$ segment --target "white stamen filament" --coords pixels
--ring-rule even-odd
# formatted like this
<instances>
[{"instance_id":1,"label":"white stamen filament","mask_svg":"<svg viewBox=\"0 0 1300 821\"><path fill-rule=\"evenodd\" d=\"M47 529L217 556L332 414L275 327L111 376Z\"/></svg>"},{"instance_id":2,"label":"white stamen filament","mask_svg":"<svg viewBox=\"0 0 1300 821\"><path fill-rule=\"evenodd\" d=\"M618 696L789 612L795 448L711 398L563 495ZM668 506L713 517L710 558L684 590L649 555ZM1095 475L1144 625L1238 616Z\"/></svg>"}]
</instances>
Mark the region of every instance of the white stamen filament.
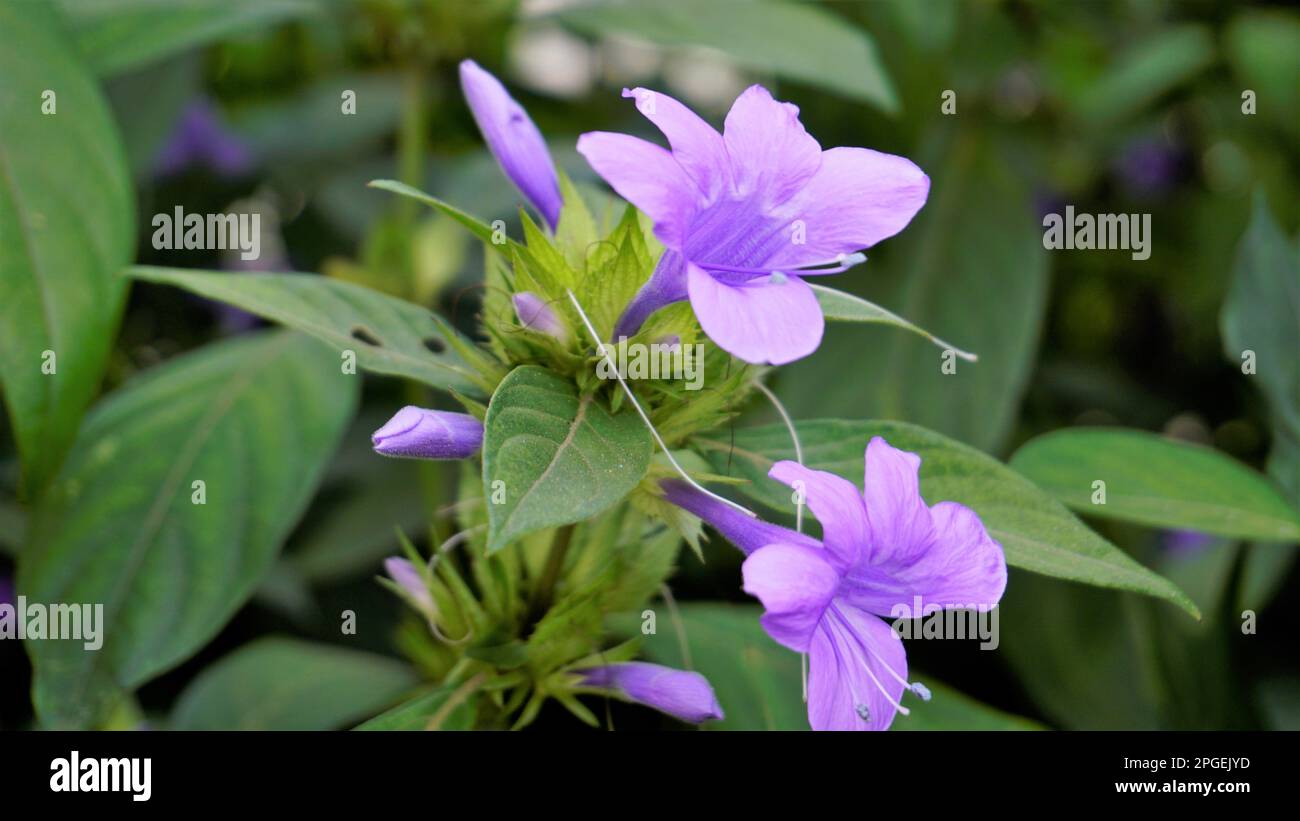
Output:
<instances>
[{"instance_id":1,"label":"white stamen filament","mask_svg":"<svg viewBox=\"0 0 1300 821\"><path fill-rule=\"evenodd\" d=\"M900 677L884 660L879 654L872 650L866 640L859 642L852 633L852 629L845 623L837 608L833 614L832 626L846 639L855 662L860 661L863 669L886 700L901 714L905 716L910 715L910 710L899 703L888 691L874 673L865 654L868 653L879 662L891 675L902 683L907 690L911 690L911 685ZM859 700L852 685L852 677L847 677L851 694L856 704Z\"/></svg>"},{"instance_id":2,"label":"white stamen filament","mask_svg":"<svg viewBox=\"0 0 1300 821\"><path fill-rule=\"evenodd\" d=\"M841 273L867 260L866 255L860 252L849 254L839 254L834 259L801 265L790 269L793 274L805 273L814 275L819 274ZM727 265L719 263L699 262L699 267L708 270L742 274L751 274L755 276L781 274L780 270Z\"/></svg>"},{"instance_id":3,"label":"white stamen filament","mask_svg":"<svg viewBox=\"0 0 1300 821\"><path fill-rule=\"evenodd\" d=\"M912 692L917 695L924 701L930 701L930 693L928 689L925 685L919 682L909 682L901 676L886 662L884 658L869 647L868 651L879 661L881 666L897 681L903 685L907 690Z\"/></svg>"},{"instance_id":4,"label":"white stamen filament","mask_svg":"<svg viewBox=\"0 0 1300 821\"><path fill-rule=\"evenodd\" d=\"M797 463L803 466L803 455L800 441L797 430L788 412L773 392L760 382L756 381L754 385L759 391L765 395L775 408L786 426L793 443ZM802 697L805 704L808 699L808 661L806 653L800 653ZM801 493L796 504L796 531L802 533L804 499Z\"/></svg>"},{"instance_id":5,"label":"white stamen filament","mask_svg":"<svg viewBox=\"0 0 1300 821\"><path fill-rule=\"evenodd\" d=\"M752 518L758 518L756 513L733 501L708 490L695 481L679 464L663 440L616 366L588 317L571 289L566 289L567 294L595 345L597 350L604 359L635 409L672 466L685 481L698 491Z\"/></svg>"}]
</instances>

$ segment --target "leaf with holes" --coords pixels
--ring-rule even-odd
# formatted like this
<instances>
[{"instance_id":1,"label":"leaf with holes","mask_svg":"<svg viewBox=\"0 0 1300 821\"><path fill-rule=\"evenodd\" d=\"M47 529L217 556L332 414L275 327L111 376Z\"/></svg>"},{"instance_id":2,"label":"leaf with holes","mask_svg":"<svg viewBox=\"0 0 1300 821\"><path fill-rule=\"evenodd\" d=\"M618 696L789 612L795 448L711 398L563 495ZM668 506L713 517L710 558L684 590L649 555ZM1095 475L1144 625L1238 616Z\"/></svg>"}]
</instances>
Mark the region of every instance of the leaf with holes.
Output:
<instances>
[{"instance_id":1,"label":"leaf with holes","mask_svg":"<svg viewBox=\"0 0 1300 821\"><path fill-rule=\"evenodd\" d=\"M206 668L181 694L172 715L171 728L181 730L329 730L345 727L391 705L418 682L413 670L399 661L370 653L293 639L272 637L260 639L240 648Z\"/></svg>"},{"instance_id":2,"label":"leaf with holes","mask_svg":"<svg viewBox=\"0 0 1300 821\"><path fill-rule=\"evenodd\" d=\"M75 437L83 413L98 390L126 293L125 283L113 275L130 261L134 238L135 205L124 151L110 112L93 78L69 50L46 4L0 3L0 28L7 42L0 50L0 266L0 384L23 468L24 485L34 496L49 481Z\"/></svg>"},{"instance_id":3,"label":"leaf with holes","mask_svg":"<svg viewBox=\"0 0 1300 821\"><path fill-rule=\"evenodd\" d=\"M424 308L359 285L310 274L237 274L139 266L129 269L130 276L140 280L172 285L211 299L222 301L321 339L342 352L354 351L359 367L378 373L407 377L438 388L453 389L470 396L483 397L490 393L491 377L485 378L465 358L473 358L475 367L491 369L486 356L442 318Z\"/></svg>"},{"instance_id":4,"label":"leaf with holes","mask_svg":"<svg viewBox=\"0 0 1300 821\"><path fill-rule=\"evenodd\" d=\"M928 505L949 499L968 506L978 514L992 537L1003 546L1008 564L1046 575L1104 587L1133 591L1171 601L1199 619L1197 606L1176 585L1145 567L1086 526L1059 503L1022 476L986 454L924 428L902 422L874 421L816 420L797 423L806 466L840 475L861 488L865 447L873 436L881 436L893 446L921 456L920 490ZM734 444L724 439L696 439L718 471L751 479L745 492L776 510L792 510L790 488L766 476L774 460L795 459L789 433L783 424L737 431Z\"/></svg>"},{"instance_id":5,"label":"leaf with holes","mask_svg":"<svg viewBox=\"0 0 1300 821\"><path fill-rule=\"evenodd\" d=\"M87 650L80 641L26 641L34 668L33 698L42 724L52 727L90 727L103 719L121 692L131 690L182 661L213 637L251 594L272 563L284 538L305 508L355 408L360 379L340 372L336 359L319 341L279 330L217 343L147 371L108 397L89 415L67 462L34 513L18 570L17 590L33 602L102 604L101 649Z\"/></svg>"},{"instance_id":6,"label":"leaf with holes","mask_svg":"<svg viewBox=\"0 0 1300 821\"><path fill-rule=\"evenodd\" d=\"M512 371L501 383L491 400L485 421L483 476L485 497L489 500L489 551L497 551L513 539L530 532L580 521L601 512L626 496L647 472L654 444L650 433L631 408L613 416L595 396L579 397L573 384L543 368L525 365Z\"/></svg>"}]
</instances>

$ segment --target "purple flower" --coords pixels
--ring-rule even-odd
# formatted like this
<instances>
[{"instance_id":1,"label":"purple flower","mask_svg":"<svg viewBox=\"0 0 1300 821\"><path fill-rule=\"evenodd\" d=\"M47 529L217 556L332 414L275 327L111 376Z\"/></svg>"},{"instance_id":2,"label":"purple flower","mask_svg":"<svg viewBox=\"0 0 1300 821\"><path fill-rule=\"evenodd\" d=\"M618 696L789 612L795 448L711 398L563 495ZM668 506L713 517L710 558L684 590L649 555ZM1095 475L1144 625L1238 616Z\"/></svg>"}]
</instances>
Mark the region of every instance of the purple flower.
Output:
<instances>
[{"instance_id":1,"label":"purple flower","mask_svg":"<svg viewBox=\"0 0 1300 821\"><path fill-rule=\"evenodd\" d=\"M722 719L724 715L710 684L701 674L643 662L626 662L575 671L582 675L580 686L609 690L626 699L655 709L686 722L697 724L709 719Z\"/></svg>"},{"instance_id":2,"label":"purple flower","mask_svg":"<svg viewBox=\"0 0 1300 821\"><path fill-rule=\"evenodd\" d=\"M989 537L975 512L953 501L927 506L918 491L919 456L892 448L883 438L874 437L866 449L864 493L844 478L787 461L775 463L768 475L805 493L808 505L823 526L823 541L748 517L678 481L664 482L667 499L704 519L748 555L743 565L744 590L759 598L764 607L762 626L780 644L810 656L808 715L813 729L857 730L889 728L896 711L909 712L900 703L905 689L928 700L924 686L909 682L903 644L883 617L912 612L916 597L929 606L990 609L1000 600L1006 584L1006 564L1001 546Z\"/></svg>"},{"instance_id":3,"label":"purple flower","mask_svg":"<svg viewBox=\"0 0 1300 821\"><path fill-rule=\"evenodd\" d=\"M1180 165L1180 154L1166 140L1159 138L1144 138L1130 141L1121 150L1113 165L1114 174L1120 184L1131 197L1148 198L1163 195L1176 184Z\"/></svg>"},{"instance_id":4,"label":"purple flower","mask_svg":"<svg viewBox=\"0 0 1300 821\"><path fill-rule=\"evenodd\" d=\"M1214 541L1213 537L1207 534L1191 530L1180 529L1164 531L1162 538L1165 552L1172 556L1187 557L1193 556L1200 552Z\"/></svg>"},{"instance_id":5,"label":"purple flower","mask_svg":"<svg viewBox=\"0 0 1300 821\"><path fill-rule=\"evenodd\" d=\"M728 113L722 135L677 100L646 89L624 90L624 97L636 97L638 109L665 134L672 151L628 135L600 132L582 134L576 148L617 193L654 219L655 233L666 249L653 274L621 317L613 336L632 336L650 314L666 304L689 299L705 332L722 348L749 362L783 364L810 354L820 343L825 321L815 295L802 276L840 272L866 258L857 252L901 231L926 201L929 178L908 159L861 148L841 147L824 151L799 123L797 106L775 101L766 89L754 85L740 95Z\"/></svg>"},{"instance_id":6,"label":"purple flower","mask_svg":"<svg viewBox=\"0 0 1300 821\"><path fill-rule=\"evenodd\" d=\"M15 601L15 590L14 585L11 579L7 577L0 577L0 604L13 604Z\"/></svg>"},{"instance_id":7,"label":"purple flower","mask_svg":"<svg viewBox=\"0 0 1300 821\"><path fill-rule=\"evenodd\" d=\"M251 152L241 140L229 133L221 123L214 107L209 101L200 99L190 104L184 112L175 130L155 159L155 172L161 176L170 176L194 166L206 166L223 176L236 176L250 169L253 163Z\"/></svg>"},{"instance_id":8,"label":"purple flower","mask_svg":"<svg viewBox=\"0 0 1300 821\"><path fill-rule=\"evenodd\" d=\"M509 94L498 80L471 60L465 60L459 65L462 90L481 133L504 173L543 217L553 231L558 224L562 203L555 166L540 132L524 110Z\"/></svg>"},{"instance_id":9,"label":"purple flower","mask_svg":"<svg viewBox=\"0 0 1300 821\"><path fill-rule=\"evenodd\" d=\"M521 324L530 330L549 335L563 343L567 340L567 328L556 312L540 296L527 291L514 294L512 300L517 315Z\"/></svg>"},{"instance_id":10,"label":"purple flower","mask_svg":"<svg viewBox=\"0 0 1300 821\"><path fill-rule=\"evenodd\" d=\"M389 456L431 459L461 459L470 457L481 448L484 432L483 425L473 416L461 413L425 409L414 406L405 406L372 435L375 452Z\"/></svg>"},{"instance_id":11,"label":"purple flower","mask_svg":"<svg viewBox=\"0 0 1300 821\"><path fill-rule=\"evenodd\" d=\"M398 557L391 557L384 561L385 570L391 579L396 583L415 606L426 614L432 614L434 610L434 603L430 592L419 570L413 563L406 559Z\"/></svg>"}]
</instances>

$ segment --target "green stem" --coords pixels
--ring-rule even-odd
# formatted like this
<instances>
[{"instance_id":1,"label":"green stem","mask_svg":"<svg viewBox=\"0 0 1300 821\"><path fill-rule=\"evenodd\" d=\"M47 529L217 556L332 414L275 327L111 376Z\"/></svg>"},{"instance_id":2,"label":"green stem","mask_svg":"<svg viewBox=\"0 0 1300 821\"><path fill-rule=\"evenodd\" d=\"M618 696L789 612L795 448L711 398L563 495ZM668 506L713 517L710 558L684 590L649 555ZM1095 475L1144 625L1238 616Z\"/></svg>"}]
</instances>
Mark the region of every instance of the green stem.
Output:
<instances>
[{"instance_id":1,"label":"green stem","mask_svg":"<svg viewBox=\"0 0 1300 821\"><path fill-rule=\"evenodd\" d=\"M562 572L568 550L576 525L570 524L557 529L551 545L542 573L534 590L530 607L531 619L535 624L550 609L554 596L554 589Z\"/></svg>"},{"instance_id":2,"label":"green stem","mask_svg":"<svg viewBox=\"0 0 1300 821\"><path fill-rule=\"evenodd\" d=\"M422 188L423 163L424 159L426 109L424 72L418 63L408 68L404 73L402 115L397 141L398 161L398 176L401 181L413 187ZM407 197L398 198L398 213L401 221L409 227L414 222L419 204Z\"/></svg>"}]
</instances>

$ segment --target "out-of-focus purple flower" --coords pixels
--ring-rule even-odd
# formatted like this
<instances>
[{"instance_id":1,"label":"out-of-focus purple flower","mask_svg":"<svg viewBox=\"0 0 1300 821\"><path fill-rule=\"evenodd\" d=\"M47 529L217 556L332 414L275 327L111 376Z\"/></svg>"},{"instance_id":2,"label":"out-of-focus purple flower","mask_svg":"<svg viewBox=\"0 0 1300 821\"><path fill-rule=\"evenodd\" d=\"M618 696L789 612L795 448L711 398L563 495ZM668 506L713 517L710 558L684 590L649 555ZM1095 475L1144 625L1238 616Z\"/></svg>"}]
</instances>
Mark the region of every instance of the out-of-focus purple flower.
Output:
<instances>
[{"instance_id":1,"label":"out-of-focus purple flower","mask_svg":"<svg viewBox=\"0 0 1300 821\"><path fill-rule=\"evenodd\" d=\"M553 231L558 225L562 203L556 170L542 135L526 112L509 94L498 79L471 60L465 60L459 65L462 90L476 122L490 150L505 174L543 217Z\"/></svg>"},{"instance_id":2,"label":"out-of-focus purple flower","mask_svg":"<svg viewBox=\"0 0 1300 821\"><path fill-rule=\"evenodd\" d=\"M201 99L193 102L187 107L173 133L155 159L155 172L160 176L170 176L195 166L206 166L222 176L237 176L249 170L254 163L250 149L223 126L213 105L207 100Z\"/></svg>"},{"instance_id":3,"label":"out-of-focus purple flower","mask_svg":"<svg viewBox=\"0 0 1300 821\"><path fill-rule=\"evenodd\" d=\"M0 604L15 604L15 588L12 579L5 577L0 577Z\"/></svg>"},{"instance_id":4,"label":"out-of-focus purple flower","mask_svg":"<svg viewBox=\"0 0 1300 821\"><path fill-rule=\"evenodd\" d=\"M1213 542L1214 538L1207 534L1190 530L1170 530L1163 533L1164 550L1170 555L1184 557L1196 554Z\"/></svg>"},{"instance_id":5,"label":"out-of-focus purple flower","mask_svg":"<svg viewBox=\"0 0 1300 821\"><path fill-rule=\"evenodd\" d=\"M531 292L520 292L513 295L512 299L515 310L521 324L531 330L549 335L563 343L568 339L567 327L553 308L539 296Z\"/></svg>"},{"instance_id":6,"label":"out-of-focus purple flower","mask_svg":"<svg viewBox=\"0 0 1300 821\"><path fill-rule=\"evenodd\" d=\"M400 587L418 609L430 615L434 612L434 603L430 592L418 568L407 559L398 557L390 557L384 561L385 570L394 583Z\"/></svg>"},{"instance_id":7,"label":"out-of-focus purple flower","mask_svg":"<svg viewBox=\"0 0 1300 821\"><path fill-rule=\"evenodd\" d=\"M371 436L375 452L389 456L428 459L461 459L470 457L481 448L484 432L482 422L467 414L419 408L415 406L405 406Z\"/></svg>"},{"instance_id":8,"label":"out-of-focus purple flower","mask_svg":"<svg viewBox=\"0 0 1300 821\"><path fill-rule=\"evenodd\" d=\"M925 606L990 609L1000 600L1006 584L1006 564L1001 546L990 538L975 512L953 501L927 506L919 493L919 458L874 437L866 449L864 492L839 476L786 461L775 463L768 475L801 491L823 528L822 541L749 517L680 481L663 482L667 499L709 522L748 555L742 567L745 591L759 598L765 610L760 622L772 638L789 648L810 655L808 710L810 725L817 730L882 730L888 728L897 712L909 712L900 702L905 689L928 701L925 686L907 681L907 664L902 642L883 618L912 611L918 597Z\"/></svg>"},{"instance_id":9,"label":"out-of-focus purple flower","mask_svg":"<svg viewBox=\"0 0 1300 821\"><path fill-rule=\"evenodd\" d=\"M1122 148L1114 164L1114 173L1122 187L1132 196L1141 198L1159 196L1171 189L1177 180L1180 162L1179 152L1161 138L1143 138L1131 141Z\"/></svg>"},{"instance_id":10,"label":"out-of-focus purple flower","mask_svg":"<svg viewBox=\"0 0 1300 821\"><path fill-rule=\"evenodd\" d=\"M626 662L579 670L581 686L608 690L626 699L655 709L686 722L698 724L706 720L723 719L724 715L710 684L701 674L644 662Z\"/></svg>"},{"instance_id":11,"label":"out-of-focus purple flower","mask_svg":"<svg viewBox=\"0 0 1300 821\"><path fill-rule=\"evenodd\" d=\"M722 348L747 362L781 364L809 355L820 344L825 322L815 295L802 276L838 273L866 259L859 251L901 231L926 201L930 180L911 160L862 148L842 147L824 151L799 122L797 106L776 101L764 87L752 86L738 97L727 116L722 135L673 97L641 88L622 92L665 134L671 150L625 134L598 132L582 134L576 148L613 189L653 219L655 233L666 248L653 274L619 320L613 337L632 336L651 313L667 304L689 299L705 332Z\"/></svg>"},{"instance_id":12,"label":"out-of-focus purple flower","mask_svg":"<svg viewBox=\"0 0 1300 821\"><path fill-rule=\"evenodd\" d=\"M1035 212L1040 221L1049 214L1059 214L1063 213L1067 203L1062 193L1055 189L1045 186L1038 186L1035 190L1032 197Z\"/></svg>"}]
</instances>

